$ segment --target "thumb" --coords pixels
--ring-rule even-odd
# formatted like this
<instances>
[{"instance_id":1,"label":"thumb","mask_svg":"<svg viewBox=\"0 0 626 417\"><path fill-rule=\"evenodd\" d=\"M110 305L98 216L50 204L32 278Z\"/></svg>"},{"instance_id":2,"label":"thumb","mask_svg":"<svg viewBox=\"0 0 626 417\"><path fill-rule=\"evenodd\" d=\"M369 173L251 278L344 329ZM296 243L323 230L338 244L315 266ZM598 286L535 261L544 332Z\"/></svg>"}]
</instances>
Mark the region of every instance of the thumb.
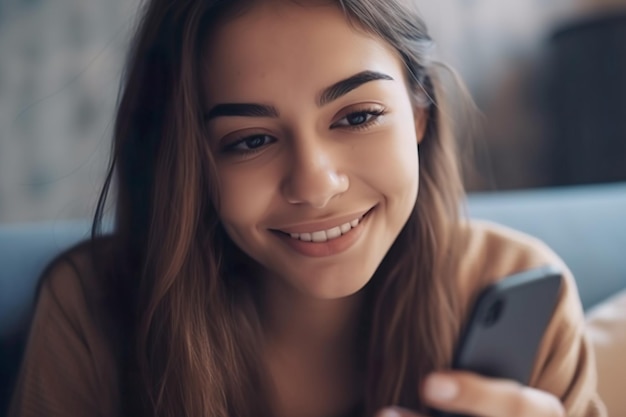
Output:
<instances>
[{"instance_id":1,"label":"thumb","mask_svg":"<svg viewBox=\"0 0 626 417\"><path fill-rule=\"evenodd\" d=\"M422 415L408 409L395 406L389 407L382 409L376 413L375 417L426 417Z\"/></svg>"}]
</instances>

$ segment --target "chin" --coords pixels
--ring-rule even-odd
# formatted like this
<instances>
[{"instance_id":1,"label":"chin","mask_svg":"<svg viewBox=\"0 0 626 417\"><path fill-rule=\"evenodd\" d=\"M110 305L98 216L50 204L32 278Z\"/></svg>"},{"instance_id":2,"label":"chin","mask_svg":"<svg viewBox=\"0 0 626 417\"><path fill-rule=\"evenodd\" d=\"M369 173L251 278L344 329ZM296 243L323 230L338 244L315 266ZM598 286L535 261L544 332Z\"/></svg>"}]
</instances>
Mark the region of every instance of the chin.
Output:
<instances>
[{"instance_id":1,"label":"chin","mask_svg":"<svg viewBox=\"0 0 626 417\"><path fill-rule=\"evenodd\" d=\"M335 272L331 274L316 274L313 276L301 276L296 278L298 282L290 281L289 285L293 287L301 294L315 299L324 300L332 300L344 298L352 296L360 292L370 281L376 269L370 271L366 271L356 274L339 273Z\"/></svg>"}]
</instances>

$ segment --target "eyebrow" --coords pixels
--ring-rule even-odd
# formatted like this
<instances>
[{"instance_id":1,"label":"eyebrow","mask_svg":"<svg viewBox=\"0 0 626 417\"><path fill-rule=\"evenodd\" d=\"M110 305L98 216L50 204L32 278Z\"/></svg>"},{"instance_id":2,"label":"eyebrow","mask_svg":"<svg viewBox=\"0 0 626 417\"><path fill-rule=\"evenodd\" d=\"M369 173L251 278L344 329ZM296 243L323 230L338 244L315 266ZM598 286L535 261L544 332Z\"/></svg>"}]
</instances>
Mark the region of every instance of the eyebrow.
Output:
<instances>
[{"instance_id":1,"label":"eyebrow","mask_svg":"<svg viewBox=\"0 0 626 417\"><path fill-rule=\"evenodd\" d=\"M320 107L335 100L366 83L378 80L394 80L392 77L386 74L374 71L363 71L340 81L325 89L319 97L318 104Z\"/></svg>"},{"instance_id":2,"label":"eyebrow","mask_svg":"<svg viewBox=\"0 0 626 417\"><path fill-rule=\"evenodd\" d=\"M279 113L275 107L269 105L250 103L229 103L225 104L219 104L214 106L204 117L205 121L207 121L220 116L233 116L256 117L278 117Z\"/></svg>"},{"instance_id":3,"label":"eyebrow","mask_svg":"<svg viewBox=\"0 0 626 417\"><path fill-rule=\"evenodd\" d=\"M343 96L364 84L372 81L381 80L395 80L390 76L381 72L371 71L363 71L337 82L323 90L319 96L317 102L319 107L323 106ZM265 104L251 103L223 103L213 106L209 112L205 113L204 120L208 121L217 117L225 116L262 117L267 117L274 118L279 117L279 111L273 106Z\"/></svg>"}]
</instances>

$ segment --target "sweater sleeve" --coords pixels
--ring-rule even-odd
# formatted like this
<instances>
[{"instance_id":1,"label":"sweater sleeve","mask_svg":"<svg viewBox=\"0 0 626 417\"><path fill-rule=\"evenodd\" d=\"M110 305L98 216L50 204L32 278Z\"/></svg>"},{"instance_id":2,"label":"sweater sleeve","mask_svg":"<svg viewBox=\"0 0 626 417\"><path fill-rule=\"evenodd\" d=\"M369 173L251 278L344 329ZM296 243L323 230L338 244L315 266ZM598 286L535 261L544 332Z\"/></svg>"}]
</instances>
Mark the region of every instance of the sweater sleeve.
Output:
<instances>
[{"instance_id":1,"label":"sweater sleeve","mask_svg":"<svg viewBox=\"0 0 626 417\"><path fill-rule=\"evenodd\" d=\"M550 392L561 399L569 417L607 417L607 412L597 393L597 379L594 353L588 337L585 332L585 324L583 311L574 279L565 265L561 264L564 271L562 286L557 306L538 352L534 370L530 385L542 390ZM553 255L554 262L561 262L555 255Z\"/></svg>"},{"instance_id":2,"label":"sweater sleeve","mask_svg":"<svg viewBox=\"0 0 626 417\"><path fill-rule=\"evenodd\" d=\"M101 381L111 377L103 374L103 366L106 366L106 358L101 356L102 348L98 334L90 315L82 283L74 266L64 261L59 261L44 277L39 291L36 308L30 331L25 354L9 411L9 417L92 417L99 416L108 417L112 415L111 392Z\"/></svg>"},{"instance_id":3,"label":"sweater sleeve","mask_svg":"<svg viewBox=\"0 0 626 417\"><path fill-rule=\"evenodd\" d=\"M607 417L606 408L598 395L597 386L597 374L593 348L585 331L584 315L575 280L571 272L557 254L539 240L506 227L486 222L473 222L470 229L472 238L470 248L462 270L467 281L462 288L469 288L466 292L471 294L496 280L514 273L549 264L558 267L562 272L562 283L555 310L547 327L536 355L533 371L529 382L530 386L552 394L561 400L568 417Z\"/></svg>"}]
</instances>

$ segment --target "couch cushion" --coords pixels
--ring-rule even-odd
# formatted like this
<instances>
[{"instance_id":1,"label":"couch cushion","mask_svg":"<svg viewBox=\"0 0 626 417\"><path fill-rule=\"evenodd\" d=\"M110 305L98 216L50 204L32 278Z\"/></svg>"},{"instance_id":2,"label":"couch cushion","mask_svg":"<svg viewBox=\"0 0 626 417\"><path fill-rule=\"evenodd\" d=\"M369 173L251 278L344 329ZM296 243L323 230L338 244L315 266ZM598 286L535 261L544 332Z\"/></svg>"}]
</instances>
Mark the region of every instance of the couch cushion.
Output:
<instances>
[{"instance_id":1,"label":"couch cushion","mask_svg":"<svg viewBox=\"0 0 626 417\"><path fill-rule=\"evenodd\" d=\"M1 225L0 231L0 337L9 334L16 330L15 326L20 324L20 320L29 314L35 299L35 289L39 276L48 263L63 250L84 239L89 236L89 221L59 221L55 222Z\"/></svg>"},{"instance_id":2,"label":"couch cushion","mask_svg":"<svg viewBox=\"0 0 626 417\"><path fill-rule=\"evenodd\" d=\"M0 225L0 352L0 416L4 414L23 351L31 313L35 301L38 278L47 264L63 250L88 237L90 225L88 221L52 221L39 223Z\"/></svg>"},{"instance_id":3,"label":"couch cushion","mask_svg":"<svg viewBox=\"0 0 626 417\"><path fill-rule=\"evenodd\" d=\"M626 287L626 183L539 189L531 190L473 194L469 196L468 211L471 217L487 219L498 222L540 238L562 257L574 274L585 310Z\"/></svg>"}]
</instances>

